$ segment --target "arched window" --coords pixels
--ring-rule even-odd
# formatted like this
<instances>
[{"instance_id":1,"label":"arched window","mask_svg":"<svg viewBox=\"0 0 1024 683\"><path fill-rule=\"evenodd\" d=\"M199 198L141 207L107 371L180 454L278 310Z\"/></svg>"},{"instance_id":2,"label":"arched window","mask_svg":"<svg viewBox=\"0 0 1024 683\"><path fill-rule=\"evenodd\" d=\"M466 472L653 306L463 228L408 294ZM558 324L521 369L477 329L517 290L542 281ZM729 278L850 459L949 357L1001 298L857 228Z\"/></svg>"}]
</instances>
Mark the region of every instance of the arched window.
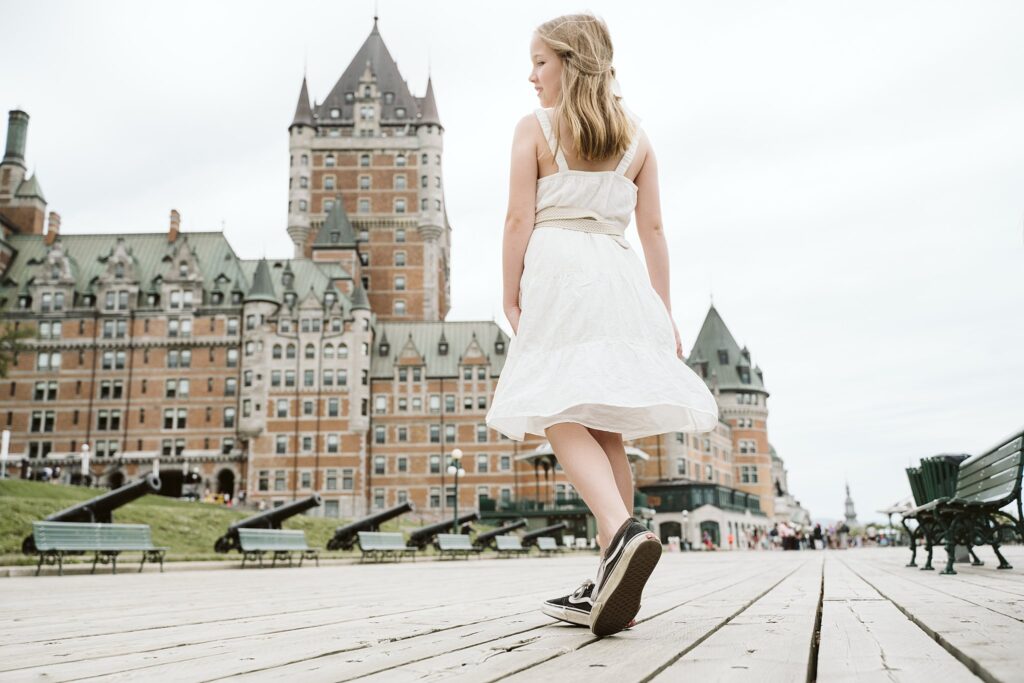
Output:
<instances>
[{"instance_id":1,"label":"arched window","mask_svg":"<svg viewBox=\"0 0 1024 683\"><path fill-rule=\"evenodd\" d=\"M312 343L308 343L305 347L305 358L310 359L315 358L315 347Z\"/></svg>"},{"instance_id":2,"label":"arched window","mask_svg":"<svg viewBox=\"0 0 1024 683\"><path fill-rule=\"evenodd\" d=\"M359 166L366 167L370 166L370 154L361 154L359 160Z\"/></svg>"},{"instance_id":3,"label":"arched window","mask_svg":"<svg viewBox=\"0 0 1024 683\"><path fill-rule=\"evenodd\" d=\"M348 347L346 343L341 343L338 347L338 357L343 359L348 358Z\"/></svg>"},{"instance_id":4,"label":"arched window","mask_svg":"<svg viewBox=\"0 0 1024 683\"><path fill-rule=\"evenodd\" d=\"M327 343L323 348L323 357L326 359L330 359L334 357L334 345Z\"/></svg>"},{"instance_id":5,"label":"arched window","mask_svg":"<svg viewBox=\"0 0 1024 683\"><path fill-rule=\"evenodd\" d=\"M330 167L335 167L335 158L333 154L328 154L325 159L325 166Z\"/></svg>"},{"instance_id":6,"label":"arched window","mask_svg":"<svg viewBox=\"0 0 1024 683\"><path fill-rule=\"evenodd\" d=\"M309 162L308 155L306 154L302 154L300 159L301 163L302 166L308 165L308 160Z\"/></svg>"},{"instance_id":7,"label":"arched window","mask_svg":"<svg viewBox=\"0 0 1024 683\"><path fill-rule=\"evenodd\" d=\"M279 344L274 344L272 351L272 358L277 359L282 358L282 346Z\"/></svg>"},{"instance_id":8,"label":"arched window","mask_svg":"<svg viewBox=\"0 0 1024 683\"><path fill-rule=\"evenodd\" d=\"M289 359L295 359L297 350L295 343L289 343L286 348L286 357Z\"/></svg>"},{"instance_id":9,"label":"arched window","mask_svg":"<svg viewBox=\"0 0 1024 683\"><path fill-rule=\"evenodd\" d=\"M406 156L403 154L397 154L395 161L395 165L400 167L404 167L407 163Z\"/></svg>"}]
</instances>

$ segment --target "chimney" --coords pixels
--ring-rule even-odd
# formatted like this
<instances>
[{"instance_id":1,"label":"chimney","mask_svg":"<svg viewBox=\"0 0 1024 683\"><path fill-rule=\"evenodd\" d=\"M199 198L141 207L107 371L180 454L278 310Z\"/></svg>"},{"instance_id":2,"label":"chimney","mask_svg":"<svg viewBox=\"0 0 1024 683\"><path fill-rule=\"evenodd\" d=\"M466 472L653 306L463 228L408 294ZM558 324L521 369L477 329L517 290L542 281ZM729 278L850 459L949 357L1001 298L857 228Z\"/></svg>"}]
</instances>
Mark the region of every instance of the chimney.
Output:
<instances>
[{"instance_id":1,"label":"chimney","mask_svg":"<svg viewBox=\"0 0 1024 683\"><path fill-rule=\"evenodd\" d=\"M45 238L45 243L48 245L52 245L59 236L60 222L60 216L57 212L51 211L48 218L48 226Z\"/></svg>"},{"instance_id":2,"label":"chimney","mask_svg":"<svg viewBox=\"0 0 1024 683\"><path fill-rule=\"evenodd\" d=\"M175 242L178 236L180 229L180 214L176 209L172 209L170 213L170 226L168 236L168 242L171 243Z\"/></svg>"}]
</instances>

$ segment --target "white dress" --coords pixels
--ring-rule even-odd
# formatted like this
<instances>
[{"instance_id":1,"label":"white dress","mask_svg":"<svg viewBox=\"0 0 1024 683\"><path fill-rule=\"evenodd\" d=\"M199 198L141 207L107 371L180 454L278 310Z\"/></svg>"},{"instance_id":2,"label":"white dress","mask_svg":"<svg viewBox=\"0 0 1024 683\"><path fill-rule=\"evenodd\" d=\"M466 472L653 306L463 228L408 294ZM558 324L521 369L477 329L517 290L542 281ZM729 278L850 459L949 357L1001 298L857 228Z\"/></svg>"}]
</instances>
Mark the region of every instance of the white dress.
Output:
<instances>
[{"instance_id":1,"label":"white dress","mask_svg":"<svg viewBox=\"0 0 1024 683\"><path fill-rule=\"evenodd\" d=\"M626 440L676 431L693 433L712 431L718 424L718 405L704 381L677 355L672 320L636 251L621 237L636 207L637 186L624 175L638 147L639 129L615 171L569 170L560 147L557 151L548 109L537 109L536 114L560 169L555 174L538 179L536 197L538 221L527 246L520 286L521 317L485 419L487 426L518 442L528 434L544 437L544 428L559 422L574 422L596 429L621 433ZM589 232L585 226L601 224L612 235Z\"/></svg>"}]
</instances>

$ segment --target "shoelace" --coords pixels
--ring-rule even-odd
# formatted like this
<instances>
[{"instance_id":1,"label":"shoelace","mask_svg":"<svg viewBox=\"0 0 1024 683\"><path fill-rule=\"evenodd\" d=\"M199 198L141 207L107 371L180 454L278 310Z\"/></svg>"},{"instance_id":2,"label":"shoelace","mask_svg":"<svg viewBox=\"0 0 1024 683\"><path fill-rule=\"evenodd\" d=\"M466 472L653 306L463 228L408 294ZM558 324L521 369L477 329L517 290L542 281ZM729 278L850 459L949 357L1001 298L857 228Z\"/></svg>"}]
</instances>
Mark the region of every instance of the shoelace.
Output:
<instances>
[{"instance_id":1,"label":"shoelace","mask_svg":"<svg viewBox=\"0 0 1024 683\"><path fill-rule=\"evenodd\" d=\"M572 595L577 598L582 598L586 592L587 588L595 583L589 578L584 580L578 588L574 591Z\"/></svg>"}]
</instances>

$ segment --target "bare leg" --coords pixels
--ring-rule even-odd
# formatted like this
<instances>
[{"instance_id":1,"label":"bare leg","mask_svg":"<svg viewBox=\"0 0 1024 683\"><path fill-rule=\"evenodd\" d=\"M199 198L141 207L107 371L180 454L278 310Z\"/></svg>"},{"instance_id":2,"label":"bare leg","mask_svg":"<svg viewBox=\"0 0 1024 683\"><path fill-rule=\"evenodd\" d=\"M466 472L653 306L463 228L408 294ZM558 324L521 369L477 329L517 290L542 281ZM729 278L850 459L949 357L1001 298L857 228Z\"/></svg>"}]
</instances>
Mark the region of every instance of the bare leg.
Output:
<instances>
[{"instance_id":1,"label":"bare leg","mask_svg":"<svg viewBox=\"0 0 1024 683\"><path fill-rule=\"evenodd\" d=\"M631 507L624 504L619 483L619 479L605 451L588 428L577 423L568 422L552 425L545 430L548 440L569 480L578 491L598 521L598 539L609 539L631 514ZM630 481L630 500L632 497L632 485Z\"/></svg>"},{"instance_id":2,"label":"bare leg","mask_svg":"<svg viewBox=\"0 0 1024 683\"><path fill-rule=\"evenodd\" d=\"M592 435L602 448L612 468L620 496L629 516L633 516L634 490L634 484L631 470L626 453L621 434L588 428ZM606 545L604 537L598 533L598 543L602 549L602 555Z\"/></svg>"}]
</instances>

